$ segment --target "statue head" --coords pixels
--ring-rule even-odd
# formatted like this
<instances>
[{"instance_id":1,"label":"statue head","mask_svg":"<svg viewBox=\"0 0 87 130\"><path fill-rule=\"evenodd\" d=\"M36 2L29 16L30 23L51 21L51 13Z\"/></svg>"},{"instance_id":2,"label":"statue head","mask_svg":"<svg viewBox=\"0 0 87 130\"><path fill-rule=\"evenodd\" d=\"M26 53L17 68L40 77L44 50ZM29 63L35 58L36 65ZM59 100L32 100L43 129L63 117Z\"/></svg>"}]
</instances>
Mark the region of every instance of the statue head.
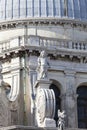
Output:
<instances>
[{"instance_id":1,"label":"statue head","mask_svg":"<svg viewBox=\"0 0 87 130\"><path fill-rule=\"evenodd\" d=\"M59 109L58 112L58 116L59 118L63 118L64 120L65 116L66 118L65 111L62 111L62 113Z\"/></svg>"},{"instance_id":2,"label":"statue head","mask_svg":"<svg viewBox=\"0 0 87 130\"><path fill-rule=\"evenodd\" d=\"M41 52L40 57L46 57L46 55L47 55L45 50L44 50L42 51Z\"/></svg>"}]
</instances>

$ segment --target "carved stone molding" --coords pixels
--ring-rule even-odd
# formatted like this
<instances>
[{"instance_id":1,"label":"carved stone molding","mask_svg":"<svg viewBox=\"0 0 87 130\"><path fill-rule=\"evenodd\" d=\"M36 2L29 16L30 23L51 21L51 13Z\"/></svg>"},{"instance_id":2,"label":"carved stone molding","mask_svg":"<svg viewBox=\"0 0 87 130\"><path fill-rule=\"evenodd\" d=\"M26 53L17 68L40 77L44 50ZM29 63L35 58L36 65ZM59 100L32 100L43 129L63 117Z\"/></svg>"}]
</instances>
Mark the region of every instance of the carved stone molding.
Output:
<instances>
[{"instance_id":1,"label":"carved stone molding","mask_svg":"<svg viewBox=\"0 0 87 130\"><path fill-rule=\"evenodd\" d=\"M46 26L51 25L55 25L53 26L62 25L71 25L73 27L78 27L78 26L86 28L87 24L87 22L86 21L82 21L73 19L63 18L57 19L59 18L48 18L46 17L45 19L37 18L29 18L23 19L19 18L21 19L9 20L5 20L0 22L0 30L5 30L3 29L7 30L5 29L17 28L19 25L19 27L24 26L30 25L33 26L48 25Z\"/></svg>"}]
</instances>

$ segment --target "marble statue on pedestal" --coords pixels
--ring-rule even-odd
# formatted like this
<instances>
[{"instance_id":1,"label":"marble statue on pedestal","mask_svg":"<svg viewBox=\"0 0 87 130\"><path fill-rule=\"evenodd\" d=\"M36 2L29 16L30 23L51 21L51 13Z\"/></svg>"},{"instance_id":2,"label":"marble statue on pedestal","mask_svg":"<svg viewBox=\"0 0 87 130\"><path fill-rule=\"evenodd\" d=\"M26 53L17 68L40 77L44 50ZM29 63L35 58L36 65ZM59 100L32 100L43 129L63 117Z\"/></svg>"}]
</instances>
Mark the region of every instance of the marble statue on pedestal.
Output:
<instances>
[{"instance_id":1,"label":"marble statue on pedestal","mask_svg":"<svg viewBox=\"0 0 87 130\"><path fill-rule=\"evenodd\" d=\"M43 52L42 50L38 59L38 68L37 66L38 74L38 79L46 79L48 76L48 68L50 67L49 64L47 57L46 51L43 50Z\"/></svg>"},{"instance_id":2,"label":"marble statue on pedestal","mask_svg":"<svg viewBox=\"0 0 87 130\"><path fill-rule=\"evenodd\" d=\"M65 120L64 122L65 115L65 111L60 112L60 110L58 110L58 119L59 117L58 124L58 130L64 130L65 128Z\"/></svg>"}]
</instances>

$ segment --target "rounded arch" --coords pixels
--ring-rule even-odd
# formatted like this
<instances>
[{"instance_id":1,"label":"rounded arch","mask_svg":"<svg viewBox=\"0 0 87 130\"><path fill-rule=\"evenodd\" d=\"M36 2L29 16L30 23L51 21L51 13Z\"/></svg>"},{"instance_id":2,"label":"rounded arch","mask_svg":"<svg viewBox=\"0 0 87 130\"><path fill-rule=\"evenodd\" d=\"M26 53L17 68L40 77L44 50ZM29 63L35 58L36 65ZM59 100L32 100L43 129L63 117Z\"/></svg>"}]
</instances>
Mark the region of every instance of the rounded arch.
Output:
<instances>
[{"instance_id":1,"label":"rounded arch","mask_svg":"<svg viewBox=\"0 0 87 130\"><path fill-rule=\"evenodd\" d=\"M87 83L85 82L86 83L81 83L77 88L76 92L78 96L77 99L77 107L78 121L78 128L87 128Z\"/></svg>"},{"instance_id":2,"label":"rounded arch","mask_svg":"<svg viewBox=\"0 0 87 130\"><path fill-rule=\"evenodd\" d=\"M87 82L81 82L77 87L77 89L82 86L87 86Z\"/></svg>"},{"instance_id":3,"label":"rounded arch","mask_svg":"<svg viewBox=\"0 0 87 130\"><path fill-rule=\"evenodd\" d=\"M55 112L54 120L56 121L56 125L57 125L58 119L58 109L61 109L61 97L60 99L61 91L61 86L59 82L53 80L53 81L49 88L52 89L53 89L53 90L55 94L56 103Z\"/></svg>"},{"instance_id":4,"label":"rounded arch","mask_svg":"<svg viewBox=\"0 0 87 130\"><path fill-rule=\"evenodd\" d=\"M61 93L63 90L63 88L60 82L56 80L52 79L49 79L53 82L51 83L56 85L56 86L60 91Z\"/></svg>"}]
</instances>

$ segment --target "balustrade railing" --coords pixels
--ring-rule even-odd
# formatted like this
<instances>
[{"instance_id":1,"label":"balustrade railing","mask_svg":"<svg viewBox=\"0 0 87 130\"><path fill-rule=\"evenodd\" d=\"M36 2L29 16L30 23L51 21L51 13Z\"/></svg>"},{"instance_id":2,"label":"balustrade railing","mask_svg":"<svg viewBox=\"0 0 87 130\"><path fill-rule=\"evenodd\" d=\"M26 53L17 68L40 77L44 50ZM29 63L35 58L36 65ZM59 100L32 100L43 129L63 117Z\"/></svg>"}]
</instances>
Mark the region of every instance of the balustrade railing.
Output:
<instances>
[{"instance_id":1,"label":"balustrade railing","mask_svg":"<svg viewBox=\"0 0 87 130\"><path fill-rule=\"evenodd\" d=\"M11 49L14 49L18 47L25 46L27 45L28 46L44 47L54 49L65 49L80 50L87 50L87 43L85 42L79 42L66 40L60 39L56 39L43 37L35 36L26 36L28 37L22 36L18 36L20 37L17 37L13 39L3 42L0 43L0 53L7 51Z\"/></svg>"},{"instance_id":2,"label":"balustrade railing","mask_svg":"<svg viewBox=\"0 0 87 130\"><path fill-rule=\"evenodd\" d=\"M85 42L77 42L73 41L75 42L70 41L62 40L64 39L60 40L59 39L55 39L51 40L53 39L48 39L40 38L40 46L48 47L57 48L62 48L69 49L82 50L87 50L87 43Z\"/></svg>"},{"instance_id":3,"label":"balustrade railing","mask_svg":"<svg viewBox=\"0 0 87 130\"><path fill-rule=\"evenodd\" d=\"M18 38L14 38L10 40L4 42L0 42L0 53L11 50L12 49L14 49L23 45L24 45L24 37L16 37Z\"/></svg>"}]
</instances>

